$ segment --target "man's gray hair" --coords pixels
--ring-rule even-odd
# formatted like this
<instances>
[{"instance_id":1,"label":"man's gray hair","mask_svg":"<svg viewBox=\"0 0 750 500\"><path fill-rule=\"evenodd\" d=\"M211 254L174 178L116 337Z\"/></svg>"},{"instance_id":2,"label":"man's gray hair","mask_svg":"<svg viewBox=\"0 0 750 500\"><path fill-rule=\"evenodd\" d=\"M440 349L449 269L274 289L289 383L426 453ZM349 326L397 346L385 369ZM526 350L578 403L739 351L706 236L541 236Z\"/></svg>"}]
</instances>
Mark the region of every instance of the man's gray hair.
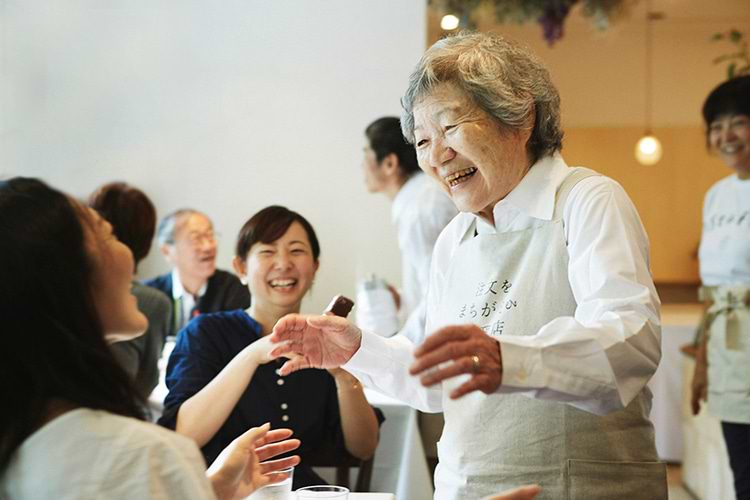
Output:
<instances>
[{"instance_id":1,"label":"man's gray hair","mask_svg":"<svg viewBox=\"0 0 750 500\"><path fill-rule=\"evenodd\" d=\"M194 214L204 215L200 212L190 208L183 208L173 212L164 217L160 222L157 229L157 240L160 245L173 245L175 242L175 237L178 229L186 222L188 218Z\"/></svg>"},{"instance_id":2,"label":"man's gray hair","mask_svg":"<svg viewBox=\"0 0 750 500\"><path fill-rule=\"evenodd\" d=\"M427 50L411 74L408 88L402 100L403 111L401 120L402 130L407 141L414 143L414 107L440 83L451 83L465 91L476 104L496 119L502 126L514 129L530 128L533 118L533 128L527 148L534 161L561 150L563 133L560 121L560 98L547 70L540 60L524 47L499 35L488 33L462 32L438 41Z\"/></svg>"}]
</instances>

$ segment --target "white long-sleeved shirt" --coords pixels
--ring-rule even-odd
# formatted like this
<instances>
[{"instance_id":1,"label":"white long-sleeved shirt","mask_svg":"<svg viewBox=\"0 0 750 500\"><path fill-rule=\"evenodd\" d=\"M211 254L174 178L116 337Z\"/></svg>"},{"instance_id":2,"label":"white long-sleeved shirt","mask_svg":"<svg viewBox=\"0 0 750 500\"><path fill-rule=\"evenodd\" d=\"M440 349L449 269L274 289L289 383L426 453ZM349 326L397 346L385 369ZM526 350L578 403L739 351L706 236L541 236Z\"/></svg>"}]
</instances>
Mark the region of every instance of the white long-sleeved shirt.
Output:
<instances>
[{"instance_id":1,"label":"white long-sleeved shirt","mask_svg":"<svg viewBox=\"0 0 750 500\"><path fill-rule=\"evenodd\" d=\"M172 269L172 293L173 303L176 309L173 313L178 320L176 323L174 336L192 319L191 314L193 310L196 306L198 301L207 292L208 282L203 285L195 296L186 290L182 284L177 269Z\"/></svg>"},{"instance_id":2,"label":"white long-sleeved shirt","mask_svg":"<svg viewBox=\"0 0 750 500\"><path fill-rule=\"evenodd\" d=\"M574 316L556 318L530 335L499 336L503 366L503 381L497 392L522 394L531 397L561 401L590 412L604 414L623 408L642 390L655 371L661 356L659 302L649 270L648 239L634 206L620 185L605 176L585 178L573 188L564 208L563 221L568 250L568 277L577 305ZM384 339L364 331L361 348L345 367L369 385L400 399L423 411L438 412L442 410L440 385L430 389L423 388L418 379L407 374L413 360L413 346L404 338ZM478 233L529 230L553 218L555 194L567 171L567 166L558 154L538 161L508 196L493 209L494 225L480 218L477 225ZM441 326L431 323L445 285L445 273L462 236L475 216L461 213L441 234L434 251L427 304L427 333Z\"/></svg>"},{"instance_id":3,"label":"white long-sleeved shirt","mask_svg":"<svg viewBox=\"0 0 750 500\"><path fill-rule=\"evenodd\" d=\"M435 181L422 173L416 173L402 186L393 201L391 213L393 222L397 227L397 237L402 259L402 294L401 315L404 320L400 333L416 344L421 343L425 335L425 303L428 289L431 259L436 241L441 232L458 213L454 204Z\"/></svg>"}]
</instances>

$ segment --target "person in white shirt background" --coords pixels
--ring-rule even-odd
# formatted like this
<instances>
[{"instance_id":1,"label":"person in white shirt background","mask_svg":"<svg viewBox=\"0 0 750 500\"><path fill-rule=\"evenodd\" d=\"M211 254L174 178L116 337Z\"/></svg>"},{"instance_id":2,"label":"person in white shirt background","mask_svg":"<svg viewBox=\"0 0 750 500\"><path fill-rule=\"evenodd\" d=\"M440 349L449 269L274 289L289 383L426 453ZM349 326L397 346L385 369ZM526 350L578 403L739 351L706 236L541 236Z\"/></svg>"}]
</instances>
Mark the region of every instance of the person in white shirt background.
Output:
<instances>
[{"instance_id":1,"label":"person in white shirt background","mask_svg":"<svg viewBox=\"0 0 750 500\"><path fill-rule=\"evenodd\" d=\"M207 471L196 444L189 439L144 421L138 394L124 369L119 365L107 344L137 338L149 325L131 292L134 266L132 252L114 236L111 225L92 210L36 179L15 178L0 182L0 258L6 267L0 282L0 315L3 324L0 339L0 393L4 397L0 422L0 497L18 500L50 498L67 499L225 499L245 497L260 486L285 479L284 473L273 479L264 474L300 463L298 456L262 463L258 462L299 447L299 441L286 439L292 434L288 429L270 430L268 425L251 429L228 445Z\"/></svg>"},{"instance_id":2,"label":"person in white shirt background","mask_svg":"<svg viewBox=\"0 0 750 500\"><path fill-rule=\"evenodd\" d=\"M734 479L736 497L741 500L750 499L750 306L750 179L750 74L724 82L712 91L704 104L703 111L708 147L735 173L719 181L710 188L705 198L703 210L703 227L699 253L702 298L706 309L692 384L692 408L695 415L700 411L701 401L708 400L708 410L720 419Z\"/></svg>"},{"instance_id":3,"label":"person in white shirt background","mask_svg":"<svg viewBox=\"0 0 750 500\"><path fill-rule=\"evenodd\" d=\"M495 34L464 33L440 40L425 53L410 77L401 121L405 137L415 144L421 169L439 182L461 212L440 235L433 256L427 304L426 340L417 348L401 335L388 339L362 330L340 318L293 315L282 318L274 328L272 355L297 354L281 368L282 375L302 368L342 366L366 384L424 411L444 411L445 427L438 447L439 462L435 475L437 499L474 499L535 482L543 488L538 498L667 499L666 468L657 458L652 424L648 420L652 396L646 385L661 360L660 305L649 269L648 239L634 206L619 184L588 169L567 167L560 153L562 143L559 95L542 63L524 48Z\"/></svg>"},{"instance_id":4,"label":"person in white shirt background","mask_svg":"<svg viewBox=\"0 0 750 500\"><path fill-rule=\"evenodd\" d=\"M419 167L414 146L406 141L403 135L399 117L382 117L369 124L365 130L366 142L362 166L367 190L372 193L382 193L392 201L392 220L397 228L398 243L402 259L402 290L400 296L393 287L389 286L396 299L404 326L397 332L385 331L398 321L394 318L383 318L366 308L367 301L358 300L360 305L356 321L364 328L389 336L394 333L403 335L416 345L421 344L425 336L426 295L429 283L429 271L435 242L442 231L458 212L454 204L436 182L423 173ZM427 458L434 469L437 459L436 445L444 424L442 414L429 414L420 412L418 417L420 431ZM386 306L374 311L390 311Z\"/></svg>"},{"instance_id":5,"label":"person in white shirt background","mask_svg":"<svg viewBox=\"0 0 750 500\"><path fill-rule=\"evenodd\" d=\"M401 316L405 319L403 327L397 332L375 331L388 336L397 333L404 335L416 345L424 341L425 311L424 307L429 280L430 264L435 243L440 233L458 212L453 203L434 180L423 174L419 167L414 147L403 138L399 117L382 117L372 122L365 130L366 141L362 166L366 186L369 192L385 194L392 202L391 219L397 228L398 243L402 258L402 289L400 294L390 287L395 296Z\"/></svg>"}]
</instances>

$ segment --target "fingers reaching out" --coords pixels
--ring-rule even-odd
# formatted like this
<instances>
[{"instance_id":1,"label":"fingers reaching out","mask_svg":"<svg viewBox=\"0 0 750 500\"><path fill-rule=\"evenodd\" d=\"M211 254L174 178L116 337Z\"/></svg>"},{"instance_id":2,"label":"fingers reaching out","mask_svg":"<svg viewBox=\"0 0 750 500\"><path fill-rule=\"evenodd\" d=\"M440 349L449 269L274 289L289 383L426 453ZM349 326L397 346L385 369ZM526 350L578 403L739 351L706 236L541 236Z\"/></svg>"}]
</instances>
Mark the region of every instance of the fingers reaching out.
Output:
<instances>
[{"instance_id":1,"label":"fingers reaching out","mask_svg":"<svg viewBox=\"0 0 750 500\"><path fill-rule=\"evenodd\" d=\"M283 365L280 374L285 375L304 368L337 368L346 363L361 346L361 331L344 318L330 315L307 316L295 314L291 314L280 319L273 328L270 340L275 346L270 352L271 358L286 357L291 359Z\"/></svg>"}]
</instances>

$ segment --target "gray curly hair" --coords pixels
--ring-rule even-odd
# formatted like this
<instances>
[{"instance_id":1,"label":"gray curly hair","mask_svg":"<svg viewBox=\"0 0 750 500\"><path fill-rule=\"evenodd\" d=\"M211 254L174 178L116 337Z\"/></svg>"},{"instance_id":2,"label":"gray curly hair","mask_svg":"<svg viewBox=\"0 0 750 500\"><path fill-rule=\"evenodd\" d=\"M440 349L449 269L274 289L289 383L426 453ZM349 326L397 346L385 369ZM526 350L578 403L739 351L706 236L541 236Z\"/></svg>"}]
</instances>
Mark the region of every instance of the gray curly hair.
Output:
<instances>
[{"instance_id":1,"label":"gray curly hair","mask_svg":"<svg viewBox=\"0 0 750 500\"><path fill-rule=\"evenodd\" d=\"M427 50L411 74L407 91L401 101L404 110L401 119L402 131L407 141L414 143L414 106L440 83L453 83L466 92L478 106L490 114L503 126L515 129L528 128L530 118L535 117L528 147L532 162L561 150L563 134L560 121L560 98L547 70L540 60L524 47L499 35L488 33L462 32L456 35L439 40Z\"/></svg>"}]
</instances>

